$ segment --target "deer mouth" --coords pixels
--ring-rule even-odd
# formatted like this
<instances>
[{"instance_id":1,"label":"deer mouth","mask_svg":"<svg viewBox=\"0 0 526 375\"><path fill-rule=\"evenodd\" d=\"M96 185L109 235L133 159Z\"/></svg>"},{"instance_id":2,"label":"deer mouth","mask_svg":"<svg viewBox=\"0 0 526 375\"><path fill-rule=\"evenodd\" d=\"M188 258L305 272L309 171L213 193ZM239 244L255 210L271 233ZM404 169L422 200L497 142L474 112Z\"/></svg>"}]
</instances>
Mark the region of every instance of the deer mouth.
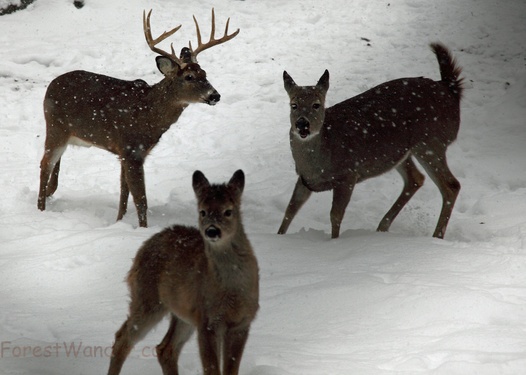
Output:
<instances>
[{"instance_id":1,"label":"deer mouth","mask_svg":"<svg viewBox=\"0 0 526 375\"><path fill-rule=\"evenodd\" d=\"M211 106L215 106L216 105L218 101L215 100L203 99L204 103L205 103Z\"/></svg>"},{"instance_id":2,"label":"deer mouth","mask_svg":"<svg viewBox=\"0 0 526 375\"><path fill-rule=\"evenodd\" d=\"M303 139L307 138L311 133L310 130L310 124L309 120L304 117L301 117L296 120L295 125L298 135Z\"/></svg>"},{"instance_id":3,"label":"deer mouth","mask_svg":"<svg viewBox=\"0 0 526 375\"><path fill-rule=\"evenodd\" d=\"M204 232L204 233L207 239L213 242L218 241L220 238L221 240L221 230L215 226L214 225L210 225Z\"/></svg>"},{"instance_id":4,"label":"deer mouth","mask_svg":"<svg viewBox=\"0 0 526 375\"><path fill-rule=\"evenodd\" d=\"M298 129L298 135L303 139L307 138L310 134L310 130L308 129Z\"/></svg>"}]
</instances>

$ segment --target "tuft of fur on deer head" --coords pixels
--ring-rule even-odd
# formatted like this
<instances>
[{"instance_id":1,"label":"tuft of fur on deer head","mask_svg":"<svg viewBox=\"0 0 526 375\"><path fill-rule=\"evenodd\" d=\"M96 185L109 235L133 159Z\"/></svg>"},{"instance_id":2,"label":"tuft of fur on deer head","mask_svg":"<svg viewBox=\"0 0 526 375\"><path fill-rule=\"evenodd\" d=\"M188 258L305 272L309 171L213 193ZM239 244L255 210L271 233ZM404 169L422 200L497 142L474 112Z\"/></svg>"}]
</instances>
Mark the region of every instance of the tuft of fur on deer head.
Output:
<instances>
[{"instance_id":1,"label":"tuft of fur on deer head","mask_svg":"<svg viewBox=\"0 0 526 375\"><path fill-rule=\"evenodd\" d=\"M194 16L198 45L194 50L191 44L181 49L180 57L176 55L172 43L170 53L155 46L179 30L179 26L153 39L151 32L150 20L151 12L143 14L143 27L146 40L151 50L160 55L156 57L157 68L165 76L160 82L151 86L142 80L126 81L86 71L73 71L59 76L50 83L44 99L44 112L46 123L46 135L44 155L41 161L40 184L37 207L41 210L46 209L46 199L57 190L61 158L68 145L93 146L104 149L118 156L121 162L121 181L119 209L117 220L122 219L126 212L130 191L136 207L140 226L147 227L147 202L143 166L145 159L171 125L176 122L185 108L192 103L205 103L214 106L220 99L220 95L209 82L205 73L196 60L200 52L230 40L239 33L239 29L232 34L228 34L229 19L226 24L224 35L220 39L215 39L215 15L212 9L212 29L209 42L203 43L198 23Z\"/></svg>"},{"instance_id":2,"label":"tuft of fur on deer head","mask_svg":"<svg viewBox=\"0 0 526 375\"><path fill-rule=\"evenodd\" d=\"M141 339L165 316L169 314L171 319L170 326L163 340L157 347L157 355L164 374L178 374L177 362L182 348L196 329L204 375L237 375L251 324L258 310L259 286L258 264L251 245L243 229L240 207L245 178L244 173L238 169L227 184L210 184L202 172L196 171L193 176L193 187L197 198L199 221L198 228L176 225L159 232L144 243L138 251L128 276L128 283L131 297L129 316L116 334L108 375L118 375L126 358L135 344Z\"/></svg>"},{"instance_id":3,"label":"tuft of fur on deer head","mask_svg":"<svg viewBox=\"0 0 526 375\"><path fill-rule=\"evenodd\" d=\"M399 172L404 181L404 188L397 200L380 222L377 231L387 231L399 212L423 184L424 177L415 166L413 158L419 162L440 190L443 202L439 218L433 236L443 238L461 185L450 171L446 157L447 148L456 139L460 124L460 102L463 89L460 68L444 44L434 43L430 45L438 60L442 80L436 81L422 77L397 79L379 85L361 94L330 107L325 108L325 97L329 87L329 71L325 71L315 86L298 86L287 72L283 73L284 85L290 99L290 143L298 177L294 191L278 233L284 235L294 217L313 192L333 190L333 200L330 215L333 239L339 236L342 219L356 183L378 176L394 168Z\"/></svg>"}]
</instances>

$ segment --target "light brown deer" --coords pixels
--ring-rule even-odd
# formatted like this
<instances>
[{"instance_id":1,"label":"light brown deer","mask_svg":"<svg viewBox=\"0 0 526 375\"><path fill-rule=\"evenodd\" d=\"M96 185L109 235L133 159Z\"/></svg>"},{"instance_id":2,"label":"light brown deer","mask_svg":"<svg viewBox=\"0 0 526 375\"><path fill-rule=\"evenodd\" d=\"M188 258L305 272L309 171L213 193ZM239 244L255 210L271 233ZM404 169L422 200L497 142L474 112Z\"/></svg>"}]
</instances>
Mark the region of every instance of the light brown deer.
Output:
<instances>
[{"instance_id":1,"label":"light brown deer","mask_svg":"<svg viewBox=\"0 0 526 375\"><path fill-rule=\"evenodd\" d=\"M121 162L120 202L117 220L122 219L126 212L129 193L131 192L137 211L140 227L147 227L147 204L143 166L145 158L172 124L176 122L183 111L191 103L206 103L214 106L220 99L220 95L207 80L206 73L197 62L197 55L204 50L232 39L239 33L239 29L232 34L228 34L229 18L222 38L215 39L215 15L212 9L212 29L209 42L202 43L198 22L194 16L198 45L195 51L191 46L182 48L180 58L176 56L172 43L170 53L160 49L156 45L179 30L179 26L153 39L150 24L151 9L147 16L143 13L143 23L145 38L151 50L159 54L156 59L158 69L165 76L160 82L151 86L142 80L126 81L85 71L73 71L57 77L49 84L44 101L44 111L46 123L45 151L41 162L40 185L37 207L41 210L46 209L46 199L57 190L61 157L68 145L95 146L116 154Z\"/></svg>"},{"instance_id":2,"label":"light brown deer","mask_svg":"<svg viewBox=\"0 0 526 375\"><path fill-rule=\"evenodd\" d=\"M131 295L130 310L128 318L116 334L108 375L118 375L125 360L134 345L167 314L172 314L168 332L156 349L164 375L178 375L177 361L183 346L196 328L198 333L198 341L204 375L237 375L251 323L258 309L259 287L258 264L242 225L240 207L245 178L242 171L238 169L227 184L212 185L199 170L193 174L193 188L197 197L199 217L199 228L175 226L166 229L147 240L138 251L128 276L128 283ZM221 372L221 356L223 364Z\"/></svg>"},{"instance_id":3,"label":"light brown deer","mask_svg":"<svg viewBox=\"0 0 526 375\"><path fill-rule=\"evenodd\" d=\"M443 44L433 43L431 47L438 60L442 80L436 81L422 77L397 79L382 84L326 109L325 99L329 84L329 72L325 71L316 86L298 86L288 74L284 72L284 86L290 98L290 144L298 178L294 191L278 233L284 234L298 211L313 192L333 190L333 200L330 215L333 239L339 236L341 223L355 185L369 178L379 176L395 167L404 180L404 187L401 194L379 224L377 231L387 231L399 212L423 184L424 176L416 169L412 156L420 163L440 190L443 200L440 216L433 237L443 238L461 185L450 171L446 158L447 147L456 139L460 123L460 102L463 89L460 69L448 49Z\"/></svg>"}]
</instances>

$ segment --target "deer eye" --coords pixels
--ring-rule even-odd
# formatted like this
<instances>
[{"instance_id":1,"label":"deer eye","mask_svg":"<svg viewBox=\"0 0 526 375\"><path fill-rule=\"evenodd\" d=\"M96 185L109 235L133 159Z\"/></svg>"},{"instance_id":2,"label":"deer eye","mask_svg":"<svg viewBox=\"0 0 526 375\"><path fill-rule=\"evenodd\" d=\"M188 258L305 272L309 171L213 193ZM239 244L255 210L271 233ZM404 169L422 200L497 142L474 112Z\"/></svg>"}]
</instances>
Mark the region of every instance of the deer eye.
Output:
<instances>
[{"instance_id":1,"label":"deer eye","mask_svg":"<svg viewBox=\"0 0 526 375\"><path fill-rule=\"evenodd\" d=\"M201 210L199 213L201 217L205 217L206 215L206 211L205 210Z\"/></svg>"},{"instance_id":2,"label":"deer eye","mask_svg":"<svg viewBox=\"0 0 526 375\"><path fill-rule=\"evenodd\" d=\"M185 80L188 81L193 81L195 78L193 74L189 74L185 76Z\"/></svg>"},{"instance_id":3,"label":"deer eye","mask_svg":"<svg viewBox=\"0 0 526 375\"><path fill-rule=\"evenodd\" d=\"M319 109L321 105L318 103L314 103L312 106L312 108L317 110L318 109Z\"/></svg>"},{"instance_id":4,"label":"deer eye","mask_svg":"<svg viewBox=\"0 0 526 375\"><path fill-rule=\"evenodd\" d=\"M231 211L233 210L228 209L226 211L225 209L224 216L227 217L231 217L233 212Z\"/></svg>"},{"instance_id":5,"label":"deer eye","mask_svg":"<svg viewBox=\"0 0 526 375\"><path fill-rule=\"evenodd\" d=\"M298 107L298 105L294 103L291 103L290 106L292 110L296 110Z\"/></svg>"}]
</instances>

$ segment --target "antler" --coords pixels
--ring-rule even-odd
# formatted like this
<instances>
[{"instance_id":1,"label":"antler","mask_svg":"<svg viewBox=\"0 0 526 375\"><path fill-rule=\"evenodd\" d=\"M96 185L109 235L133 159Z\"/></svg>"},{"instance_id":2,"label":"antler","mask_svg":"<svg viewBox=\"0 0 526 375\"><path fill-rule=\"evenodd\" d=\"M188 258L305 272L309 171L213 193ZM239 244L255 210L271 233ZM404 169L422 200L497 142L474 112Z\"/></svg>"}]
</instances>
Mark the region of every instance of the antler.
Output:
<instances>
[{"instance_id":1,"label":"antler","mask_svg":"<svg viewBox=\"0 0 526 375\"><path fill-rule=\"evenodd\" d=\"M170 59L181 67L185 64L177 56L174 50L173 43L171 45L171 53L165 51L158 48L154 46L159 43L168 37L172 35L180 29L181 25L180 25L169 31L166 31L154 40L151 33L150 18L152 11L151 9L146 17L146 11L143 11L143 27L145 36L147 43L152 51L157 53Z\"/></svg>"},{"instance_id":2,"label":"antler","mask_svg":"<svg viewBox=\"0 0 526 375\"><path fill-rule=\"evenodd\" d=\"M202 41L199 25L194 15L193 17L196 28L198 46L194 51L192 47L191 42L189 42L189 46L191 51L192 60L195 64L197 62L196 58L199 53L211 47L228 41L235 37L239 32L239 28L232 34L228 35L228 30L230 18L227 19L224 35L219 39L215 39L215 17L214 8L212 8L212 26L211 30L210 39L208 42L203 44Z\"/></svg>"}]
</instances>

